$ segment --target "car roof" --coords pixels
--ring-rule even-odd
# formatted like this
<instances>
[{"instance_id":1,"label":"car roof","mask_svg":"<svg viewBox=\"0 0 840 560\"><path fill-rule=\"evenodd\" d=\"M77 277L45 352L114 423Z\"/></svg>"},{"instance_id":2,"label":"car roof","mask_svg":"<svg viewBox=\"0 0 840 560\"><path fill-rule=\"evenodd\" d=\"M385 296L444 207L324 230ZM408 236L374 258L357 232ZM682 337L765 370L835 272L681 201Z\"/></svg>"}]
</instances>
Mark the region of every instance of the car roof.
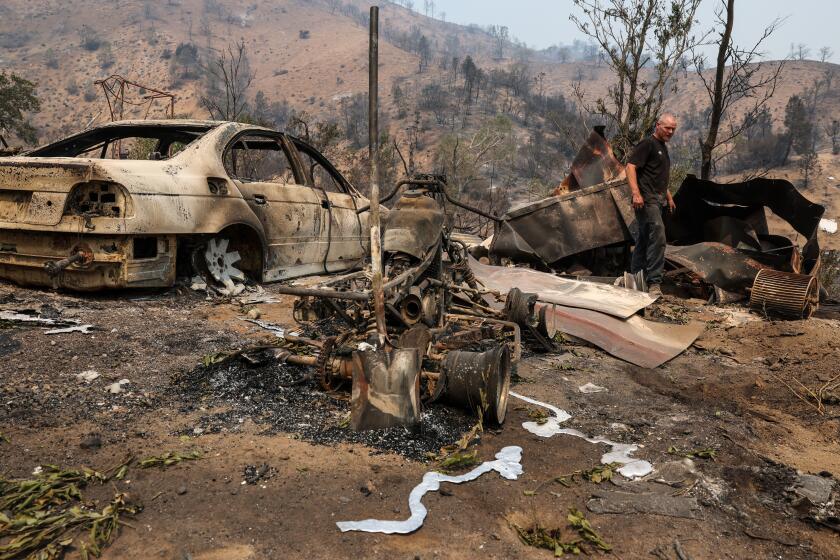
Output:
<instances>
[{"instance_id":1,"label":"car roof","mask_svg":"<svg viewBox=\"0 0 840 560\"><path fill-rule=\"evenodd\" d=\"M233 125L243 128L255 128L267 130L272 130L262 126L231 121L224 121L193 119L157 119L141 120L123 120L110 122L94 126L88 129L89 130L100 128L146 127L152 128L157 127L198 128L203 128L207 130L223 125Z\"/></svg>"}]
</instances>

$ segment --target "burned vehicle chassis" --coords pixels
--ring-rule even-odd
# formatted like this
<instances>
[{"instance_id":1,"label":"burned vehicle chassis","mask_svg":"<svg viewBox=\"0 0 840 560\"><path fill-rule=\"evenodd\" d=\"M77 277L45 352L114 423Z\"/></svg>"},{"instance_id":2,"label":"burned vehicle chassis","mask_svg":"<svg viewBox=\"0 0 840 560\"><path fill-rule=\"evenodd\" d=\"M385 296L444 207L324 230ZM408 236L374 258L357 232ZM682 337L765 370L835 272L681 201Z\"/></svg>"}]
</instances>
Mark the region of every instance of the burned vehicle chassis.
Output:
<instances>
[{"instance_id":1,"label":"burned vehicle chassis","mask_svg":"<svg viewBox=\"0 0 840 560\"><path fill-rule=\"evenodd\" d=\"M505 306L500 294L483 289L469 268L467 246L451 239L445 201L466 207L446 195L445 178L425 175L401 182L384 200L393 197L403 184L411 186L390 209L383 231L384 292L387 336L381 339L377 327L370 272L365 270L327 280L316 287L278 286L279 292L299 296L294 307L294 318L303 325L341 324L344 331L317 340L285 333L285 343L272 351L279 361L310 366L322 389L332 391L351 386L351 426L358 430L419 425L422 406L437 402L467 409L489 425L499 425L504 421L511 375L521 356L521 331L538 333L534 298L517 292L508 295Z\"/></svg>"}]
</instances>

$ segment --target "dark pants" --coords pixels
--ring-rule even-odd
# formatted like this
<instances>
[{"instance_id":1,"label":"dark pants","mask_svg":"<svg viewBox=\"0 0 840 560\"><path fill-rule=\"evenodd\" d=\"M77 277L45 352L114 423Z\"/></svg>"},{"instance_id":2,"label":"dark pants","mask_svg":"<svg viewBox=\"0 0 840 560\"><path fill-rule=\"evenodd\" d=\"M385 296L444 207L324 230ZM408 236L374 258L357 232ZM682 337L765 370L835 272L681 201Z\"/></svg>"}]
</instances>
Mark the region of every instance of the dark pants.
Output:
<instances>
[{"instance_id":1,"label":"dark pants","mask_svg":"<svg viewBox=\"0 0 840 560\"><path fill-rule=\"evenodd\" d=\"M663 219L664 212L667 211L667 207L658 205L646 205L641 209L636 209L635 212L639 233L632 255L631 268L632 274L644 269L647 284L661 284L664 265L664 259L666 243L665 229Z\"/></svg>"}]
</instances>

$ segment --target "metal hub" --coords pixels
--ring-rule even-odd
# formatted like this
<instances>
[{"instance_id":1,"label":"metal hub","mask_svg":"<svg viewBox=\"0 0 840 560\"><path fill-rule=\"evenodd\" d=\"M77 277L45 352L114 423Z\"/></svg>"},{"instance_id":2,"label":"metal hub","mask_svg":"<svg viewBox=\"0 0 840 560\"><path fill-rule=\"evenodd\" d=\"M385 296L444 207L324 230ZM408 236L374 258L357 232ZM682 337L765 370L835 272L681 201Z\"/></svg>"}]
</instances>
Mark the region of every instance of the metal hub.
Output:
<instances>
[{"instance_id":1,"label":"metal hub","mask_svg":"<svg viewBox=\"0 0 840 560\"><path fill-rule=\"evenodd\" d=\"M238 281L244 281L245 277L244 273L233 265L241 260L241 258L237 250L228 252L229 240L225 238L218 239L214 238L208 241L204 253L204 258L209 273L215 280L225 285Z\"/></svg>"}]
</instances>

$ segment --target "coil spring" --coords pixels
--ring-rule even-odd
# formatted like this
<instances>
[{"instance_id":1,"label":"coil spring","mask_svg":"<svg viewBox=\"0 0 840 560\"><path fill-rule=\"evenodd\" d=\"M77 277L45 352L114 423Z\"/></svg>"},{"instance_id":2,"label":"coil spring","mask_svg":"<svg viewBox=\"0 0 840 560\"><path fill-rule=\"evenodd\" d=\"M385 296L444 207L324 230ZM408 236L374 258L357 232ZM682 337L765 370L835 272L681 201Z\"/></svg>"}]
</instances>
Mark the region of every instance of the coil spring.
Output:
<instances>
[{"instance_id":1,"label":"coil spring","mask_svg":"<svg viewBox=\"0 0 840 560\"><path fill-rule=\"evenodd\" d=\"M463 261L457 265L457 269L462 275L464 282L466 282L469 287L473 289L479 289L476 277L466 261Z\"/></svg>"},{"instance_id":2,"label":"coil spring","mask_svg":"<svg viewBox=\"0 0 840 560\"><path fill-rule=\"evenodd\" d=\"M378 330L375 315L372 313L367 319L365 327L365 333L367 337L374 336L378 334Z\"/></svg>"}]
</instances>

